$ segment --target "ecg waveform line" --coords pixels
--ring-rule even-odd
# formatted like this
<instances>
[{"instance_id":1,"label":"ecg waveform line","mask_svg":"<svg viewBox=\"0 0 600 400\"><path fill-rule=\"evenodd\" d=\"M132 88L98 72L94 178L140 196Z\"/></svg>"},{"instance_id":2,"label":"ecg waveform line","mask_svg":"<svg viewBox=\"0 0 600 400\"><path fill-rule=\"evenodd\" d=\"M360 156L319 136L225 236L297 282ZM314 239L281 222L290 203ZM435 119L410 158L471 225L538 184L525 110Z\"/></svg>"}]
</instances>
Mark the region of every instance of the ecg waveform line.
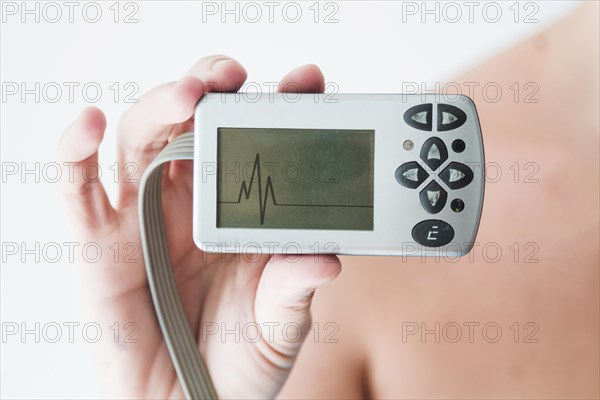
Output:
<instances>
[{"instance_id":1,"label":"ecg waveform line","mask_svg":"<svg viewBox=\"0 0 600 400\"><path fill-rule=\"evenodd\" d=\"M276 199L275 191L271 176L267 176L266 180L264 194L262 188L262 179L260 157L260 153L257 153L255 159L249 184L248 186L244 180L242 183L238 195L237 201L218 201L219 204L240 204L243 196L248 200L252 192L252 187L255 181L255 175L258 187L259 205L260 224L263 226L266 212L269 193L272 200L273 206L307 207L329 207L352 208L373 208L373 206L355 205L341 205L319 204L278 203Z\"/></svg>"}]
</instances>

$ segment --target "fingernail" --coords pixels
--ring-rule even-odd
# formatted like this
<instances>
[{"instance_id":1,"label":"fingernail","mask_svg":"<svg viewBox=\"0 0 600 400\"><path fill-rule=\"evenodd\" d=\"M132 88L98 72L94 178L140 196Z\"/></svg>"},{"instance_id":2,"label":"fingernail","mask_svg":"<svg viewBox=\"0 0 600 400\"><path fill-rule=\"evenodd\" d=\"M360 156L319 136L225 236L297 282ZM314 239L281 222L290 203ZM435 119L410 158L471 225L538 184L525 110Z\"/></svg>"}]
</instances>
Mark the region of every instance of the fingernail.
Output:
<instances>
[{"instance_id":1,"label":"fingernail","mask_svg":"<svg viewBox=\"0 0 600 400\"><path fill-rule=\"evenodd\" d=\"M229 63L236 62L236 61L230 58L224 58L216 60L213 64L212 63L211 70L218 68L219 68L224 65Z\"/></svg>"}]
</instances>

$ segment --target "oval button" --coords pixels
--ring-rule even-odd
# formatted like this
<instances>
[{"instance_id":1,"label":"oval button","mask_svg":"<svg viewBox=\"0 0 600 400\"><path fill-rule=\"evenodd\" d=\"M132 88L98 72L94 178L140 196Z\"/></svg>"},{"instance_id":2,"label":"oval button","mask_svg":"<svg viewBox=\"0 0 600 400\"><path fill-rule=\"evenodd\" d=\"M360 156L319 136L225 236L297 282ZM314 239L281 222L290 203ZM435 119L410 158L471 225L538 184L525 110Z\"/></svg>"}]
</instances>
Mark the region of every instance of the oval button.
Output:
<instances>
[{"instance_id":1,"label":"oval button","mask_svg":"<svg viewBox=\"0 0 600 400\"><path fill-rule=\"evenodd\" d=\"M443 141L436 137L431 137L424 143L422 148L420 154L421 159L434 171L448 159L448 152L446 147Z\"/></svg>"},{"instance_id":2,"label":"oval button","mask_svg":"<svg viewBox=\"0 0 600 400\"><path fill-rule=\"evenodd\" d=\"M446 104L438 104L437 108L438 112L438 119L437 128L438 132L447 131L459 128L461 126L466 122L467 116L465 112L458 108L454 106Z\"/></svg>"},{"instance_id":3,"label":"oval button","mask_svg":"<svg viewBox=\"0 0 600 400\"><path fill-rule=\"evenodd\" d=\"M395 177L398 183L408 188L415 189L419 187L429 176L429 175L418 163L413 161L401 165L395 172Z\"/></svg>"},{"instance_id":4,"label":"oval button","mask_svg":"<svg viewBox=\"0 0 600 400\"><path fill-rule=\"evenodd\" d=\"M452 162L438 175L450 189L454 190L463 188L469 184L473 179L474 175L471 169L467 166L463 164L456 162Z\"/></svg>"},{"instance_id":5,"label":"oval button","mask_svg":"<svg viewBox=\"0 0 600 400\"><path fill-rule=\"evenodd\" d=\"M410 126L417 129L427 131L432 131L432 121L433 105L430 103L426 104L421 104L413 107L407 110L404 114L404 121Z\"/></svg>"},{"instance_id":6,"label":"oval button","mask_svg":"<svg viewBox=\"0 0 600 400\"><path fill-rule=\"evenodd\" d=\"M413 228L412 233L413 239L420 244L427 247L441 247L451 242L454 237L454 229L446 222L439 220L427 220L419 223Z\"/></svg>"}]
</instances>

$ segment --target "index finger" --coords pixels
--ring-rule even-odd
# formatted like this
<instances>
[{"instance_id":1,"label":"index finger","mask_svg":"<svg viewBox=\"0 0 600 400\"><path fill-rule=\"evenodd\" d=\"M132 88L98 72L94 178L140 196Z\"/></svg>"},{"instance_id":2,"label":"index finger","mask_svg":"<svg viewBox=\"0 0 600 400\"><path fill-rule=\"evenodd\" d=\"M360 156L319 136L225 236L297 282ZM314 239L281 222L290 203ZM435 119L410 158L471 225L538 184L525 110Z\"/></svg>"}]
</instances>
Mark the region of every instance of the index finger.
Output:
<instances>
[{"instance_id":1,"label":"index finger","mask_svg":"<svg viewBox=\"0 0 600 400\"><path fill-rule=\"evenodd\" d=\"M122 170L127 163L133 163L140 175L153 159L166 145L171 135L191 129L191 122L196 104L203 94L208 91L237 91L243 84L246 78L246 71L238 62L231 58L219 55L204 58L197 62L184 76L181 80L160 85L152 89L141 97L138 103L131 107L123 116L118 126L119 165ZM121 199L127 198L129 195L137 193L137 183L121 184Z\"/></svg>"}]
</instances>

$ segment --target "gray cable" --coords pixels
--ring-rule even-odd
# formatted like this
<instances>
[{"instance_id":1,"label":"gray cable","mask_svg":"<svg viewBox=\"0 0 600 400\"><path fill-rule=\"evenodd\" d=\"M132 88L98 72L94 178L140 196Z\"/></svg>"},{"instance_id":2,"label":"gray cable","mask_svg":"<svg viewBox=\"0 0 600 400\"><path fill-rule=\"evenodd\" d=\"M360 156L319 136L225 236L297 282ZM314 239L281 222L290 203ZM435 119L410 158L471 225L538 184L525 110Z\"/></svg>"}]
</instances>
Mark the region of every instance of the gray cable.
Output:
<instances>
[{"instance_id":1,"label":"gray cable","mask_svg":"<svg viewBox=\"0 0 600 400\"><path fill-rule=\"evenodd\" d=\"M217 399L217 395L205 364L202 359L196 341L193 336L182 307L173 274L166 238L162 208L162 195L161 188L164 163L176 160L194 160L194 133L186 133L176 138L165 147L147 168L141 180L139 191L139 219L142 245L148 280L158 320L174 366L185 395L187 399Z\"/></svg>"}]
</instances>

